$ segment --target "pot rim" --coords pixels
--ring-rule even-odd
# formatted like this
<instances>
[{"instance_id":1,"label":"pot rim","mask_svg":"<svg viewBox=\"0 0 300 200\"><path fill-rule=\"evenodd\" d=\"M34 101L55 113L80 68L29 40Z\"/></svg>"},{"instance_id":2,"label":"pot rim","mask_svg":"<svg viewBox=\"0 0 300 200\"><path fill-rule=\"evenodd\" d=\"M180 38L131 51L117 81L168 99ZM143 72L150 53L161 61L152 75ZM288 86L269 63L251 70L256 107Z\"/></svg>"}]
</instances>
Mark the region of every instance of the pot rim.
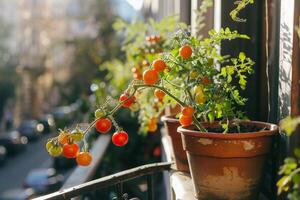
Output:
<instances>
[{"instance_id":1,"label":"pot rim","mask_svg":"<svg viewBox=\"0 0 300 200\"><path fill-rule=\"evenodd\" d=\"M176 117L175 119L175 116L169 115L164 115L161 117L161 121L165 122L174 123L179 123L179 121Z\"/></svg>"},{"instance_id":2,"label":"pot rim","mask_svg":"<svg viewBox=\"0 0 300 200\"><path fill-rule=\"evenodd\" d=\"M177 131L182 134L188 136L190 136L208 138L230 139L237 139L252 138L275 135L278 131L278 126L275 124L264 122L257 121L253 121L249 120L251 121L241 121L242 124L250 124L255 125L259 127L266 127L270 129L268 130L259 131L253 132L246 132L240 133L226 134L210 132L202 132L197 130L193 130L191 129L195 127L195 125L193 125L185 127L182 126L178 127ZM207 126L215 124L216 123L202 123L203 125L207 127Z\"/></svg>"}]
</instances>

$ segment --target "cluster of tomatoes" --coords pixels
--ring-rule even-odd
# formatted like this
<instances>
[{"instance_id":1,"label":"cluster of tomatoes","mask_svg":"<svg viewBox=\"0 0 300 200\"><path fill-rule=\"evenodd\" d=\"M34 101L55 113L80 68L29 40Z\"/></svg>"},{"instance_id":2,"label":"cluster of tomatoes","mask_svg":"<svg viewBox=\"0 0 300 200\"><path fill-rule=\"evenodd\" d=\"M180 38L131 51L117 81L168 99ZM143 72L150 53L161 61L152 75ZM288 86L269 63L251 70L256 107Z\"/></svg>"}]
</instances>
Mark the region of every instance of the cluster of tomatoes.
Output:
<instances>
[{"instance_id":1,"label":"cluster of tomatoes","mask_svg":"<svg viewBox=\"0 0 300 200\"><path fill-rule=\"evenodd\" d=\"M153 61L152 66L153 68L148 69L144 71L143 75L143 79L146 84L153 85L157 83L159 79L159 73L164 71L166 68L167 67L165 62L161 59L157 59ZM179 50L179 55L184 59L189 59L192 55L192 48L188 45L183 45ZM160 98L161 94L163 95L160 91L160 94L158 94L158 98Z\"/></svg>"},{"instance_id":2,"label":"cluster of tomatoes","mask_svg":"<svg viewBox=\"0 0 300 200\"><path fill-rule=\"evenodd\" d=\"M145 53L150 53L152 54L161 53L163 50L161 46L162 46L162 41L163 43L161 36L159 35L154 35L150 36L147 36L146 39L146 48L144 49Z\"/></svg>"},{"instance_id":3,"label":"cluster of tomatoes","mask_svg":"<svg viewBox=\"0 0 300 200\"><path fill-rule=\"evenodd\" d=\"M112 121L108 117L104 117L104 113L100 110L102 109L99 109L95 111L95 115L97 119L98 118L95 124L95 127L98 132L102 134L106 134L107 133L111 130L112 126ZM118 127L117 126L117 130L112 136L112 143L117 146L120 147L124 146L128 143L129 137L128 138L128 133L122 130ZM124 107L129 107L131 104L129 99L127 102L126 100L123 104ZM125 98L125 95L121 95L120 98L121 99Z\"/></svg>"},{"instance_id":4,"label":"cluster of tomatoes","mask_svg":"<svg viewBox=\"0 0 300 200\"><path fill-rule=\"evenodd\" d=\"M87 166L91 164L92 160L92 156L88 151L84 150L85 151L80 151L80 147L79 146L76 142L78 142L82 140L84 136L84 132L78 128L77 128L71 132L67 130L60 130L60 133L58 137L47 142L46 147L47 150L50 155L55 157L60 156L62 153L64 157L69 158L76 158L76 161L78 165L83 166Z\"/></svg>"},{"instance_id":5,"label":"cluster of tomatoes","mask_svg":"<svg viewBox=\"0 0 300 200\"><path fill-rule=\"evenodd\" d=\"M92 155L84 147L82 152L79 146L76 142L80 141L84 138L85 132L78 128L72 131L66 130L61 130L58 137L54 138L47 142L46 147L47 150L51 156L58 156L62 154L67 158L75 158L79 166L87 166L91 164L92 160ZM111 130L113 123L116 127L117 131L112 136L112 141L114 145L121 147L127 144L129 138L127 133L118 127L113 118L105 113L102 108L95 111L95 118L96 118L94 126L99 133L104 134L108 133ZM160 77L159 73L163 72L167 67L165 61L161 59L155 59L150 68L144 71L142 76L136 67L131 70L136 74L136 79L143 79L144 83L148 85L155 85L159 81ZM193 117L194 109L189 106L183 108L182 112L179 119L181 125L186 126L190 125L193 121ZM119 97L119 101L124 108L131 108L136 102L136 97L125 92ZM185 45L179 49L179 55L184 59L189 59L192 55L192 51L191 46ZM155 116L149 120L148 129L151 133L157 131L157 118ZM194 92L199 102L204 102L203 96L203 88L199 86L194 88ZM166 94L165 92L159 89L155 89L154 94L157 100L161 102ZM148 42L155 43L160 41L160 36L154 36L147 39ZM208 84L210 80L206 79L203 79L203 83ZM145 62L143 65L148 66L149 64Z\"/></svg>"},{"instance_id":6,"label":"cluster of tomatoes","mask_svg":"<svg viewBox=\"0 0 300 200\"><path fill-rule=\"evenodd\" d=\"M187 107L183 107L183 108L180 115L179 120L179 121L182 126L188 126L192 124L193 120L194 108L190 106L185 106Z\"/></svg>"}]
</instances>

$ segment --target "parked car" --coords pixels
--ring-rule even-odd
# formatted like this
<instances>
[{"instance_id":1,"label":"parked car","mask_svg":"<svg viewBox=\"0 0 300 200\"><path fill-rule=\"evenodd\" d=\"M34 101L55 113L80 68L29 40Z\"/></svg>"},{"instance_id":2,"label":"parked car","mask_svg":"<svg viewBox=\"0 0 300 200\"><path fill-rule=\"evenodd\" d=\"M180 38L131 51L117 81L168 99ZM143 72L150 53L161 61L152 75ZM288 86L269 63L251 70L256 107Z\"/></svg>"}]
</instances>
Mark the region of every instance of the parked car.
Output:
<instances>
[{"instance_id":1,"label":"parked car","mask_svg":"<svg viewBox=\"0 0 300 200\"><path fill-rule=\"evenodd\" d=\"M33 189L23 189L19 188L21 189L14 189L8 190L2 193L0 197L0 200L28 200L33 198L36 197L35 193Z\"/></svg>"},{"instance_id":2,"label":"parked car","mask_svg":"<svg viewBox=\"0 0 300 200\"><path fill-rule=\"evenodd\" d=\"M3 134L0 134L0 145L5 147L7 151L7 153L11 155L12 154L17 153L24 150L25 149L28 142L28 140L26 136L22 136L19 131L15 130L11 131L10 131Z\"/></svg>"},{"instance_id":3,"label":"parked car","mask_svg":"<svg viewBox=\"0 0 300 200\"><path fill-rule=\"evenodd\" d=\"M53 115L49 114L45 114L47 115L44 115L38 119L38 123L42 124L44 126L43 133L48 134L46 133L50 133L55 130L55 123Z\"/></svg>"},{"instance_id":4,"label":"parked car","mask_svg":"<svg viewBox=\"0 0 300 200\"><path fill-rule=\"evenodd\" d=\"M35 120L26 120L22 122L18 129L22 136L26 136L27 137L29 141L38 139L39 137L42 133L44 129L44 128L43 124L39 123Z\"/></svg>"},{"instance_id":5,"label":"parked car","mask_svg":"<svg viewBox=\"0 0 300 200\"><path fill-rule=\"evenodd\" d=\"M41 194L56 191L61 188L64 178L64 177L56 172L56 170L52 168L48 168L50 169L35 169L29 172L29 173L25 179L23 186L25 188L32 188L37 194Z\"/></svg>"},{"instance_id":6,"label":"parked car","mask_svg":"<svg viewBox=\"0 0 300 200\"><path fill-rule=\"evenodd\" d=\"M7 151L5 147L0 145L0 165L3 165L5 163L7 154Z\"/></svg>"}]
</instances>

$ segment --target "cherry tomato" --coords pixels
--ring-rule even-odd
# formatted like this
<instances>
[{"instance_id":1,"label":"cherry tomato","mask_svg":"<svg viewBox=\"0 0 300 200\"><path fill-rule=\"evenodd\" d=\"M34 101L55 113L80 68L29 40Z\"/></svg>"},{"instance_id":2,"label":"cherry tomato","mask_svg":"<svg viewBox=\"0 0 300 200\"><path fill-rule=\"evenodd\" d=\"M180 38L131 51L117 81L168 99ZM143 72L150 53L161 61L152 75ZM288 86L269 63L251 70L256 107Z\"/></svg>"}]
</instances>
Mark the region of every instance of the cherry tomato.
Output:
<instances>
[{"instance_id":1,"label":"cherry tomato","mask_svg":"<svg viewBox=\"0 0 300 200\"><path fill-rule=\"evenodd\" d=\"M152 69L147 69L149 70L144 71L143 75L143 79L146 84L153 85L157 83L159 78L159 75L157 71Z\"/></svg>"},{"instance_id":2,"label":"cherry tomato","mask_svg":"<svg viewBox=\"0 0 300 200\"><path fill-rule=\"evenodd\" d=\"M108 133L106 132L110 131L112 125L111 121L107 118L102 118L98 120L97 121L95 125L97 131L101 133Z\"/></svg>"},{"instance_id":3,"label":"cherry tomato","mask_svg":"<svg viewBox=\"0 0 300 200\"><path fill-rule=\"evenodd\" d=\"M48 152L51 156L56 157L60 155L61 155L61 154L63 150L61 146L57 145L55 146L54 146L51 148L50 148Z\"/></svg>"},{"instance_id":4,"label":"cherry tomato","mask_svg":"<svg viewBox=\"0 0 300 200\"><path fill-rule=\"evenodd\" d=\"M150 119L148 125L148 131L151 132L155 132L156 131L158 126L157 125L157 119L158 118L154 117Z\"/></svg>"},{"instance_id":5,"label":"cherry tomato","mask_svg":"<svg viewBox=\"0 0 300 200\"><path fill-rule=\"evenodd\" d=\"M149 123L148 126L148 131L151 132L155 132L156 131L158 127L156 123Z\"/></svg>"},{"instance_id":6,"label":"cherry tomato","mask_svg":"<svg viewBox=\"0 0 300 200\"><path fill-rule=\"evenodd\" d=\"M192 79L196 79L199 75L198 71L196 70L192 70L190 74L190 76Z\"/></svg>"},{"instance_id":7,"label":"cherry tomato","mask_svg":"<svg viewBox=\"0 0 300 200\"><path fill-rule=\"evenodd\" d=\"M142 80L142 75L138 72L139 73L134 73L133 75L134 79L138 80Z\"/></svg>"},{"instance_id":8,"label":"cherry tomato","mask_svg":"<svg viewBox=\"0 0 300 200\"><path fill-rule=\"evenodd\" d=\"M194 119L190 116L186 116L181 114L179 118L179 121L182 126L188 126L192 124L193 120Z\"/></svg>"},{"instance_id":9,"label":"cherry tomato","mask_svg":"<svg viewBox=\"0 0 300 200\"><path fill-rule=\"evenodd\" d=\"M130 69L132 70L131 71L134 73L139 72L139 69L135 67L134 67Z\"/></svg>"},{"instance_id":10,"label":"cherry tomato","mask_svg":"<svg viewBox=\"0 0 300 200\"><path fill-rule=\"evenodd\" d=\"M75 128L77 129L73 130L69 136L74 142L77 142L82 140L84 136L84 132L78 128Z\"/></svg>"},{"instance_id":11,"label":"cherry tomato","mask_svg":"<svg viewBox=\"0 0 300 200\"><path fill-rule=\"evenodd\" d=\"M160 35L156 35L158 36L155 36L155 41L158 42L161 40L161 36Z\"/></svg>"},{"instance_id":12,"label":"cherry tomato","mask_svg":"<svg viewBox=\"0 0 300 200\"><path fill-rule=\"evenodd\" d=\"M155 35L151 35L150 38L150 42L155 42Z\"/></svg>"},{"instance_id":13,"label":"cherry tomato","mask_svg":"<svg viewBox=\"0 0 300 200\"><path fill-rule=\"evenodd\" d=\"M203 93L199 93L197 94L196 94L195 98L195 102L199 104L201 104L205 103L205 101L206 99L204 94Z\"/></svg>"},{"instance_id":14,"label":"cherry tomato","mask_svg":"<svg viewBox=\"0 0 300 200\"><path fill-rule=\"evenodd\" d=\"M76 160L77 164L80 166L86 166L90 165L92 161L92 157L90 153L88 152L81 152L77 155Z\"/></svg>"},{"instance_id":15,"label":"cherry tomato","mask_svg":"<svg viewBox=\"0 0 300 200\"><path fill-rule=\"evenodd\" d=\"M147 60L143 60L142 63L143 66L148 66L149 64Z\"/></svg>"},{"instance_id":16,"label":"cherry tomato","mask_svg":"<svg viewBox=\"0 0 300 200\"><path fill-rule=\"evenodd\" d=\"M153 61L152 65L154 69L158 72L162 72L166 67L166 66L165 62L161 59L157 59Z\"/></svg>"},{"instance_id":17,"label":"cherry tomato","mask_svg":"<svg viewBox=\"0 0 300 200\"><path fill-rule=\"evenodd\" d=\"M121 95L119 99L119 102L123 102L123 103L122 106L125 107L130 107L132 103L134 103L136 99L135 100L135 96L133 96L129 98L129 95L125 93ZM126 101L124 102L122 101Z\"/></svg>"},{"instance_id":18,"label":"cherry tomato","mask_svg":"<svg viewBox=\"0 0 300 200\"><path fill-rule=\"evenodd\" d=\"M112 141L114 145L122 147L120 146L122 146L126 145L128 141L128 134L124 131L118 131L120 132L115 132L112 137Z\"/></svg>"},{"instance_id":19,"label":"cherry tomato","mask_svg":"<svg viewBox=\"0 0 300 200\"><path fill-rule=\"evenodd\" d=\"M79 146L75 143L71 144L65 144L63 147L63 153L65 157L70 158L75 158L77 155L79 151Z\"/></svg>"},{"instance_id":20,"label":"cherry tomato","mask_svg":"<svg viewBox=\"0 0 300 200\"><path fill-rule=\"evenodd\" d=\"M49 153L49 151L54 145L54 142L52 141L48 141L46 144L46 148Z\"/></svg>"},{"instance_id":21,"label":"cherry tomato","mask_svg":"<svg viewBox=\"0 0 300 200\"><path fill-rule=\"evenodd\" d=\"M160 146L158 146L154 148L153 152L153 156L157 157L161 156L161 150Z\"/></svg>"},{"instance_id":22,"label":"cherry tomato","mask_svg":"<svg viewBox=\"0 0 300 200\"><path fill-rule=\"evenodd\" d=\"M196 85L198 86L194 86L193 91L193 92L195 95L201 93L203 94L203 89L202 85Z\"/></svg>"},{"instance_id":23,"label":"cherry tomato","mask_svg":"<svg viewBox=\"0 0 300 200\"><path fill-rule=\"evenodd\" d=\"M99 118L104 117L105 114L101 109L97 109L94 114L96 118Z\"/></svg>"},{"instance_id":24,"label":"cherry tomato","mask_svg":"<svg viewBox=\"0 0 300 200\"><path fill-rule=\"evenodd\" d=\"M182 58L187 59L189 59L192 55L193 52L190 46L189 45L186 45L182 46L179 50L179 54Z\"/></svg>"},{"instance_id":25,"label":"cherry tomato","mask_svg":"<svg viewBox=\"0 0 300 200\"><path fill-rule=\"evenodd\" d=\"M165 93L161 90L159 89L155 89L154 94L157 98L157 99L162 100L165 95Z\"/></svg>"},{"instance_id":26,"label":"cherry tomato","mask_svg":"<svg viewBox=\"0 0 300 200\"><path fill-rule=\"evenodd\" d=\"M61 132L58 137L58 142L63 145L69 142L69 137L65 132Z\"/></svg>"},{"instance_id":27,"label":"cherry tomato","mask_svg":"<svg viewBox=\"0 0 300 200\"><path fill-rule=\"evenodd\" d=\"M54 157L58 157L57 156L61 155L62 151L62 147L56 144L53 141L49 141L46 143L46 147L47 151L49 154L50 155Z\"/></svg>"},{"instance_id":28,"label":"cherry tomato","mask_svg":"<svg viewBox=\"0 0 300 200\"><path fill-rule=\"evenodd\" d=\"M194 108L190 106L187 106L183 108L181 113L183 114L181 115L188 116L192 117L194 113Z\"/></svg>"},{"instance_id":29,"label":"cherry tomato","mask_svg":"<svg viewBox=\"0 0 300 200\"><path fill-rule=\"evenodd\" d=\"M210 82L210 80L208 76L204 76L201 80L202 84L204 85L208 85Z\"/></svg>"},{"instance_id":30,"label":"cherry tomato","mask_svg":"<svg viewBox=\"0 0 300 200\"><path fill-rule=\"evenodd\" d=\"M151 37L149 36L147 36L146 39L147 42L151 42Z\"/></svg>"}]
</instances>

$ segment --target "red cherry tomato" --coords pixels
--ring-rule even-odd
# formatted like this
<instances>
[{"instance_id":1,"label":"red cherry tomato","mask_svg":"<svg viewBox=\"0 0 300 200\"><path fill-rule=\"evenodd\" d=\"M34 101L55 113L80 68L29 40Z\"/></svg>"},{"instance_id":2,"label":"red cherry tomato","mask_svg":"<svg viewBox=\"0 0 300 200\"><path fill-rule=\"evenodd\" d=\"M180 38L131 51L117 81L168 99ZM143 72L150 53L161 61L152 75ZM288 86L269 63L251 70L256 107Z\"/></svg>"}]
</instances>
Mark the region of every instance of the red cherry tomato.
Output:
<instances>
[{"instance_id":1,"label":"red cherry tomato","mask_svg":"<svg viewBox=\"0 0 300 200\"><path fill-rule=\"evenodd\" d=\"M77 155L79 151L79 146L75 143L71 144L65 144L63 147L63 155L67 158L75 158Z\"/></svg>"},{"instance_id":2,"label":"red cherry tomato","mask_svg":"<svg viewBox=\"0 0 300 200\"><path fill-rule=\"evenodd\" d=\"M130 107L132 103L134 103L136 99L135 100L135 96L133 96L129 98L129 95L125 93L121 95L119 99L119 103L120 102L126 101L121 105L124 107Z\"/></svg>"},{"instance_id":3,"label":"red cherry tomato","mask_svg":"<svg viewBox=\"0 0 300 200\"><path fill-rule=\"evenodd\" d=\"M112 125L111 121L107 118L101 118L98 120L97 121L95 125L97 131L101 133L106 133L110 130Z\"/></svg>"},{"instance_id":4,"label":"red cherry tomato","mask_svg":"<svg viewBox=\"0 0 300 200\"><path fill-rule=\"evenodd\" d=\"M152 85L156 84L159 78L159 75L157 71L153 69L149 69L145 71L144 71L143 75L143 79L146 84Z\"/></svg>"},{"instance_id":5,"label":"red cherry tomato","mask_svg":"<svg viewBox=\"0 0 300 200\"><path fill-rule=\"evenodd\" d=\"M90 164L92 161L92 157L90 153L88 152L81 152L77 155L76 160L77 164L81 166L86 166L90 165Z\"/></svg>"},{"instance_id":6,"label":"red cherry tomato","mask_svg":"<svg viewBox=\"0 0 300 200\"><path fill-rule=\"evenodd\" d=\"M182 46L179 50L179 54L182 58L186 59L189 59L191 56L193 51L192 50L190 46L189 45L186 45Z\"/></svg>"},{"instance_id":7,"label":"red cherry tomato","mask_svg":"<svg viewBox=\"0 0 300 200\"><path fill-rule=\"evenodd\" d=\"M161 156L161 150L160 146L158 146L154 148L153 152L153 156L157 157Z\"/></svg>"},{"instance_id":8,"label":"red cherry tomato","mask_svg":"<svg viewBox=\"0 0 300 200\"><path fill-rule=\"evenodd\" d=\"M162 72L166 67L166 66L165 62L161 59L157 59L153 61L152 65L154 69L158 72Z\"/></svg>"},{"instance_id":9,"label":"red cherry tomato","mask_svg":"<svg viewBox=\"0 0 300 200\"><path fill-rule=\"evenodd\" d=\"M201 81L203 84L204 85L208 85L210 82L210 78L209 80L208 76L204 76Z\"/></svg>"},{"instance_id":10,"label":"red cherry tomato","mask_svg":"<svg viewBox=\"0 0 300 200\"><path fill-rule=\"evenodd\" d=\"M124 131L118 131L120 132L115 132L112 137L112 140L113 144L120 147L126 145L128 141L128 134Z\"/></svg>"}]
</instances>

